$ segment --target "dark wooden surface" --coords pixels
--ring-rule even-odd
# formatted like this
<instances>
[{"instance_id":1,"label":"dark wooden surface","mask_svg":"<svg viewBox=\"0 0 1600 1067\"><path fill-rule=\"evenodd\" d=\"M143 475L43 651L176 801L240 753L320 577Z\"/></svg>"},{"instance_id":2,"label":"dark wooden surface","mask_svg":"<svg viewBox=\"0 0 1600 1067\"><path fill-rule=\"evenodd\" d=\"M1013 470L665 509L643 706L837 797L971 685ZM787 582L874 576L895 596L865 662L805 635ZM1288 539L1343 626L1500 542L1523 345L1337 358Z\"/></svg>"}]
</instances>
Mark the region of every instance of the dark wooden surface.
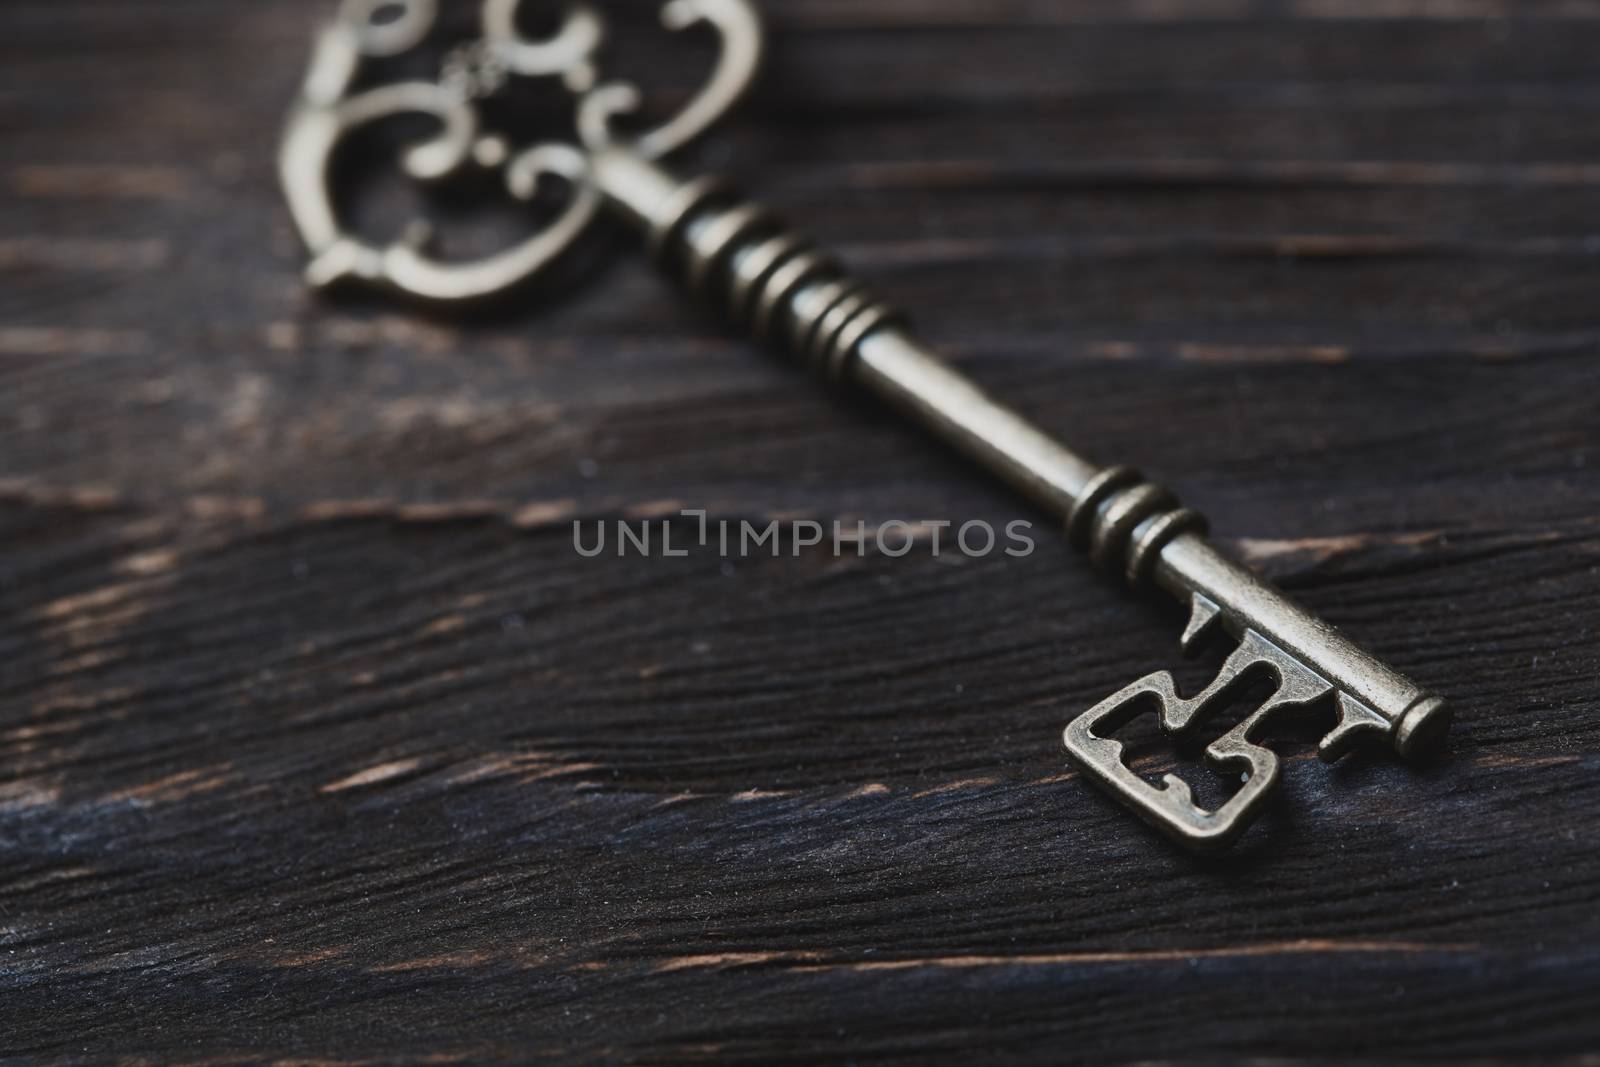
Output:
<instances>
[{"instance_id":1,"label":"dark wooden surface","mask_svg":"<svg viewBox=\"0 0 1600 1067\"><path fill-rule=\"evenodd\" d=\"M1475 0L801 1L771 4L773 63L759 93L701 152L840 250L980 381L1094 456L1141 464L1209 513L1232 549L1460 708L1450 755L1420 773L1377 755L1327 769L1292 735L1285 799L1233 854L1199 861L1166 847L1065 768L1058 735L1067 718L1142 673L1177 660L1173 612L1127 598L1046 534L1027 560L842 559L578 559L569 522L706 507L715 518L1034 518L1022 505L870 404L844 403L699 316L625 247L581 288L469 325L307 295L273 175L272 144L323 0L5 0L0 32L0 1047L69 1059L455 1062L557 1054L629 1061L1556 1055L1600 1051L1600 647L1600 3Z\"/></svg>"}]
</instances>

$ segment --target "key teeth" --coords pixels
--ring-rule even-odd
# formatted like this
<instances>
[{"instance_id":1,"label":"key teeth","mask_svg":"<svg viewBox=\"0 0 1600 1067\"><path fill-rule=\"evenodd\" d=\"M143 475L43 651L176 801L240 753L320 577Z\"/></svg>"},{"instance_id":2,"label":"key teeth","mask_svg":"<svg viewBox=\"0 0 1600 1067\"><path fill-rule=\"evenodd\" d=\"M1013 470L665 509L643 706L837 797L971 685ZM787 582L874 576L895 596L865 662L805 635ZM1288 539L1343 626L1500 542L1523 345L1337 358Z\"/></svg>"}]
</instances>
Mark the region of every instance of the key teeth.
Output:
<instances>
[{"instance_id":1,"label":"key teeth","mask_svg":"<svg viewBox=\"0 0 1600 1067\"><path fill-rule=\"evenodd\" d=\"M1190 613L1189 618L1180 640L1180 648L1184 655L1191 657L1198 653L1206 640L1213 634L1222 614L1220 605L1201 594L1195 593L1191 595Z\"/></svg>"},{"instance_id":2,"label":"key teeth","mask_svg":"<svg viewBox=\"0 0 1600 1067\"><path fill-rule=\"evenodd\" d=\"M1336 695L1339 712L1339 723L1319 741L1317 752L1322 761L1331 763L1340 759L1369 734L1379 738L1387 736L1390 730L1390 724L1385 718L1348 694L1341 691Z\"/></svg>"}]
</instances>

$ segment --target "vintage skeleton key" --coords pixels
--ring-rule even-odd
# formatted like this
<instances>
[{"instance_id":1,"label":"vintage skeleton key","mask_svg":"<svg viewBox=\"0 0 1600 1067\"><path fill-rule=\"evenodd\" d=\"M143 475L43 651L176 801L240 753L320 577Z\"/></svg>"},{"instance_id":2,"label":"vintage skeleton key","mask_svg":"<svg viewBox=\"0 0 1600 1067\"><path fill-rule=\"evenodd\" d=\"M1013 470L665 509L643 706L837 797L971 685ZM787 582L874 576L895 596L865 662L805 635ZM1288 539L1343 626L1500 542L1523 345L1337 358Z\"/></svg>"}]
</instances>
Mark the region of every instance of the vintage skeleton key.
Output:
<instances>
[{"instance_id":1,"label":"vintage skeleton key","mask_svg":"<svg viewBox=\"0 0 1600 1067\"><path fill-rule=\"evenodd\" d=\"M786 349L823 376L877 395L1062 519L1071 542L1132 587L1162 589L1187 606L1186 652L1218 626L1239 642L1218 675L1199 695L1181 698L1168 672L1148 674L1074 719L1064 732L1065 747L1086 774L1174 839L1194 847L1224 846L1246 828L1279 778L1279 760L1256 740L1267 718L1327 700L1337 708L1337 725L1320 741L1319 754L1333 760L1358 741L1386 739L1406 758L1426 754L1441 744L1450 722L1448 706L1312 616L1212 546L1204 520L1130 467L1099 468L989 397L921 344L899 315L846 275L834 261L715 177L682 181L656 162L715 122L747 88L760 61L763 30L746 0L672 0L662 12L669 29L708 24L720 38L720 53L710 78L673 119L639 136L617 132L613 119L640 104L636 88L598 77L604 23L592 8L575 4L550 38L528 39L518 28L518 0L483 0L480 39L451 51L439 82L413 80L357 90L366 62L409 52L423 43L436 21L436 0L346 0L337 19L318 34L310 71L290 118L280 155L281 176L297 226L313 257L306 276L317 287L355 280L425 301L448 303L501 294L538 276L605 209L640 230L657 260L739 326ZM505 251L473 262L436 258L421 224L391 246L376 246L349 232L332 205L330 174L334 152L352 130L407 113L431 116L440 130L404 153L403 166L418 181L439 181L469 170L500 172L511 196L533 201L554 177L571 189L553 222ZM1243 786L1214 812L1196 806L1186 783L1170 773L1158 787L1128 769L1111 729L1140 709L1158 709L1162 729L1177 736L1193 730L1256 677L1269 680L1274 690L1259 708L1205 750L1213 766L1242 774ZM515 150L504 135L485 131L477 103L514 78L545 79L573 97L579 145L547 142Z\"/></svg>"}]
</instances>

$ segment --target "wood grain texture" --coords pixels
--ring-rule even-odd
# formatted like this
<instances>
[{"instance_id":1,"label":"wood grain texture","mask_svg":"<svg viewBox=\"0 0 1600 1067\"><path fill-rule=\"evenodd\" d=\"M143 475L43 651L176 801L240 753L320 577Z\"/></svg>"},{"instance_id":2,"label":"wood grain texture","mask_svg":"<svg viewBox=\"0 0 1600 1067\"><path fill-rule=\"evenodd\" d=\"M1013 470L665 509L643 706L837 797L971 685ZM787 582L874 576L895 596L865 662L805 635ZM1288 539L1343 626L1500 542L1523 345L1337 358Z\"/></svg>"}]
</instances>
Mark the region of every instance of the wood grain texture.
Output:
<instances>
[{"instance_id":1,"label":"wood grain texture","mask_svg":"<svg viewBox=\"0 0 1600 1067\"><path fill-rule=\"evenodd\" d=\"M1214 517L1220 537L1310 606L1458 704L1448 756L1420 772L1377 755L1327 769L1295 733L1283 799L1233 854L1185 857L1149 834L1065 767L1058 735L1066 719L1140 674L1174 664L1178 620L1095 577L1035 515L871 404L839 400L687 308L622 240L566 290L461 323L380 303L318 300L301 283L270 150L324 0L8 0L0 11L0 1051L39 1059L322 1062L1541 1057L1600 1053L1600 3L1489 0L787 0L771 4L772 65L698 161L725 168L841 252L977 379L1093 456L1140 464ZM705 508L714 519L1035 519L1041 549L1026 559L577 557L570 523Z\"/></svg>"}]
</instances>

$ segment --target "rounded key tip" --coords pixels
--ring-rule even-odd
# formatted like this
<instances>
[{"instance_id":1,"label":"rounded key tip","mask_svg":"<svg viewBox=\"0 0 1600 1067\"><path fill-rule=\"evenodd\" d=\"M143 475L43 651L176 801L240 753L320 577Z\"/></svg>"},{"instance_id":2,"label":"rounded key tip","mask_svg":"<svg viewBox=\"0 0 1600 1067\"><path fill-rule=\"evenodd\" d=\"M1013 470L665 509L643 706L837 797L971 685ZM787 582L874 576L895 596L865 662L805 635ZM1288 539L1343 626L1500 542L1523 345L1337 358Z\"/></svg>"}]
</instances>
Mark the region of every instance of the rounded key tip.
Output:
<instances>
[{"instance_id":1,"label":"rounded key tip","mask_svg":"<svg viewBox=\"0 0 1600 1067\"><path fill-rule=\"evenodd\" d=\"M1401 717L1395 732L1395 748L1401 756L1408 759L1424 759L1434 754L1442 747L1452 721L1453 709L1440 697L1424 694L1411 704Z\"/></svg>"}]
</instances>

